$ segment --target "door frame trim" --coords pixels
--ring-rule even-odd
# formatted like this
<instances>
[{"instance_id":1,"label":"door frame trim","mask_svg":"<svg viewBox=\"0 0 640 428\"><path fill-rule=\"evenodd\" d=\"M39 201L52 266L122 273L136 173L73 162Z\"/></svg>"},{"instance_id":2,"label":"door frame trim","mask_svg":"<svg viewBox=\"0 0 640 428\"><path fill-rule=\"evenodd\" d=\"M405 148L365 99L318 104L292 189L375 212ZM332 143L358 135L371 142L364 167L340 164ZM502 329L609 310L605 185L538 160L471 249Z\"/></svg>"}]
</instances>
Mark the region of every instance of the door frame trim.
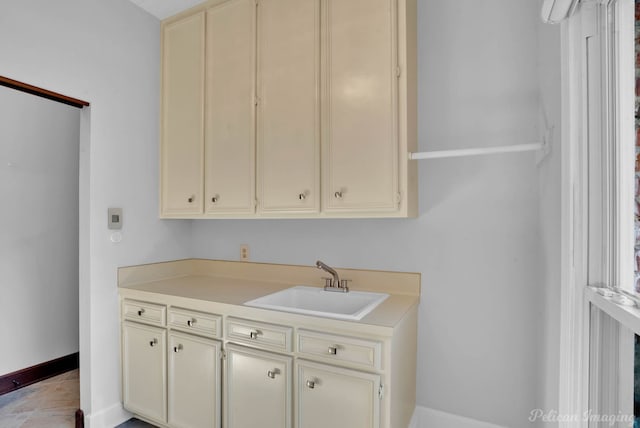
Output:
<instances>
[{"instance_id":1,"label":"door frame trim","mask_svg":"<svg viewBox=\"0 0 640 428\"><path fill-rule=\"evenodd\" d=\"M32 85L12 79L4 76L0 76L0 86L3 86L23 92L58 102L78 108L82 109L82 108L90 106L89 102L71 97L52 91Z\"/></svg>"}]
</instances>

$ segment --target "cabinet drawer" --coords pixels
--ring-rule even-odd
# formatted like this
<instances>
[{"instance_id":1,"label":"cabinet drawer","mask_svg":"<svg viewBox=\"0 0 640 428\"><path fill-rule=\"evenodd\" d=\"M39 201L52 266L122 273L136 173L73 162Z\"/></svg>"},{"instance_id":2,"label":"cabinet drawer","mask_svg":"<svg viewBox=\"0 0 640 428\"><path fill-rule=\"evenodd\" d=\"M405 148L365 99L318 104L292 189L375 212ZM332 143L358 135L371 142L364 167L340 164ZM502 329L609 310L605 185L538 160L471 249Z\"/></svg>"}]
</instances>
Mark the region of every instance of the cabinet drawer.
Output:
<instances>
[{"instance_id":1,"label":"cabinet drawer","mask_svg":"<svg viewBox=\"0 0 640 428\"><path fill-rule=\"evenodd\" d=\"M168 312L168 324L171 328L180 330L209 337L216 338L220 337L221 333L221 328L222 316L199 312L191 310L171 307Z\"/></svg>"},{"instance_id":2,"label":"cabinet drawer","mask_svg":"<svg viewBox=\"0 0 640 428\"><path fill-rule=\"evenodd\" d=\"M152 325L165 326L166 320L166 306L134 300L125 299L123 302L123 318Z\"/></svg>"},{"instance_id":3,"label":"cabinet drawer","mask_svg":"<svg viewBox=\"0 0 640 428\"><path fill-rule=\"evenodd\" d=\"M381 369L382 342L317 332L300 329L298 332L297 339L298 352L302 355L309 357L321 357L332 361L356 364L366 368Z\"/></svg>"},{"instance_id":4,"label":"cabinet drawer","mask_svg":"<svg viewBox=\"0 0 640 428\"><path fill-rule=\"evenodd\" d=\"M291 352L292 334L292 328L278 325L270 324L235 318L228 318L226 325L226 335L228 340L253 346L270 349L282 352Z\"/></svg>"}]
</instances>

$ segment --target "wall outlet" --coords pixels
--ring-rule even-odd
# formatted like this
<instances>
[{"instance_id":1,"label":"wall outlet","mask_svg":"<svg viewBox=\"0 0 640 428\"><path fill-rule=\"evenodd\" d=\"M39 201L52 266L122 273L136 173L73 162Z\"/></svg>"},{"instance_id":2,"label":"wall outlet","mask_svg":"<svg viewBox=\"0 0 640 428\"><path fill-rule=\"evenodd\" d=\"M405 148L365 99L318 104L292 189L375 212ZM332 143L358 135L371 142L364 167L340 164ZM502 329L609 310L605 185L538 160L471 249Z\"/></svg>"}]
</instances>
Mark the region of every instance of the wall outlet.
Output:
<instances>
[{"instance_id":1,"label":"wall outlet","mask_svg":"<svg viewBox=\"0 0 640 428\"><path fill-rule=\"evenodd\" d=\"M249 259L249 246L245 244L244 244L240 246L240 260L243 261L248 261Z\"/></svg>"}]
</instances>

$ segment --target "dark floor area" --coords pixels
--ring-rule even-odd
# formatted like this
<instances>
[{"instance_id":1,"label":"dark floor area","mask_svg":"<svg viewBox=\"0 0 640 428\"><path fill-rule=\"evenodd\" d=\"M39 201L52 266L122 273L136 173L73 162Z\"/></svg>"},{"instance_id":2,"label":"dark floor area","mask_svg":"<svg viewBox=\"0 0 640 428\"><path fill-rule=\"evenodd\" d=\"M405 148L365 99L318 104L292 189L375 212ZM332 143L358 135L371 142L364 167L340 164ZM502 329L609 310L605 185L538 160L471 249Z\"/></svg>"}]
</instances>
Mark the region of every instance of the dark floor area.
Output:
<instances>
[{"instance_id":1,"label":"dark floor area","mask_svg":"<svg viewBox=\"0 0 640 428\"><path fill-rule=\"evenodd\" d=\"M116 428L146 428L155 427L155 425L152 425L148 423L135 418L133 418L117 426Z\"/></svg>"},{"instance_id":2,"label":"dark floor area","mask_svg":"<svg viewBox=\"0 0 640 428\"><path fill-rule=\"evenodd\" d=\"M152 425L140 420L141 419L132 418L128 420L128 421L121 424L116 427L117 428L155 428L155 425Z\"/></svg>"}]
</instances>

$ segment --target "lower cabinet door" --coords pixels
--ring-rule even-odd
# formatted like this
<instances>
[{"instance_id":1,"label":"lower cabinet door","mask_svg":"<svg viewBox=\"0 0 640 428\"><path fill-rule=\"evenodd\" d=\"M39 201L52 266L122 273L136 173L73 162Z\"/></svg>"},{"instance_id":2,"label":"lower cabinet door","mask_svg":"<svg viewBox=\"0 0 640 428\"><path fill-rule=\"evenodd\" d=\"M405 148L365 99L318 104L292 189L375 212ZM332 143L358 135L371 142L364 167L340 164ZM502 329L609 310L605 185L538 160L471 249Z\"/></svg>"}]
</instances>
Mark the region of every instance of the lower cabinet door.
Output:
<instances>
[{"instance_id":1,"label":"lower cabinet door","mask_svg":"<svg viewBox=\"0 0 640 428\"><path fill-rule=\"evenodd\" d=\"M166 329L154 327L124 321L122 334L123 342L122 346L123 354L122 362L123 368L123 395L124 407L132 412L159 422L166 422Z\"/></svg>"},{"instance_id":2,"label":"lower cabinet door","mask_svg":"<svg viewBox=\"0 0 640 428\"><path fill-rule=\"evenodd\" d=\"M291 415L292 363L292 357L275 354L234 345L227 345L225 388L225 428L290 428L292 419Z\"/></svg>"},{"instance_id":3,"label":"lower cabinet door","mask_svg":"<svg viewBox=\"0 0 640 428\"><path fill-rule=\"evenodd\" d=\"M379 396L380 380L380 375L367 373L305 361L297 361L297 428L379 428L380 410L380 400Z\"/></svg>"},{"instance_id":4,"label":"lower cabinet door","mask_svg":"<svg viewBox=\"0 0 640 428\"><path fill-rule=\"evenodd\" d=\"M169 384L168 391L168 422L172 427L181 428L220 428L220 392L221 388L220 357L221 346L220 342L191 335L172 331L169 336L168 358L169 362L168 375Z\"/></svg>"}]
</instances>

